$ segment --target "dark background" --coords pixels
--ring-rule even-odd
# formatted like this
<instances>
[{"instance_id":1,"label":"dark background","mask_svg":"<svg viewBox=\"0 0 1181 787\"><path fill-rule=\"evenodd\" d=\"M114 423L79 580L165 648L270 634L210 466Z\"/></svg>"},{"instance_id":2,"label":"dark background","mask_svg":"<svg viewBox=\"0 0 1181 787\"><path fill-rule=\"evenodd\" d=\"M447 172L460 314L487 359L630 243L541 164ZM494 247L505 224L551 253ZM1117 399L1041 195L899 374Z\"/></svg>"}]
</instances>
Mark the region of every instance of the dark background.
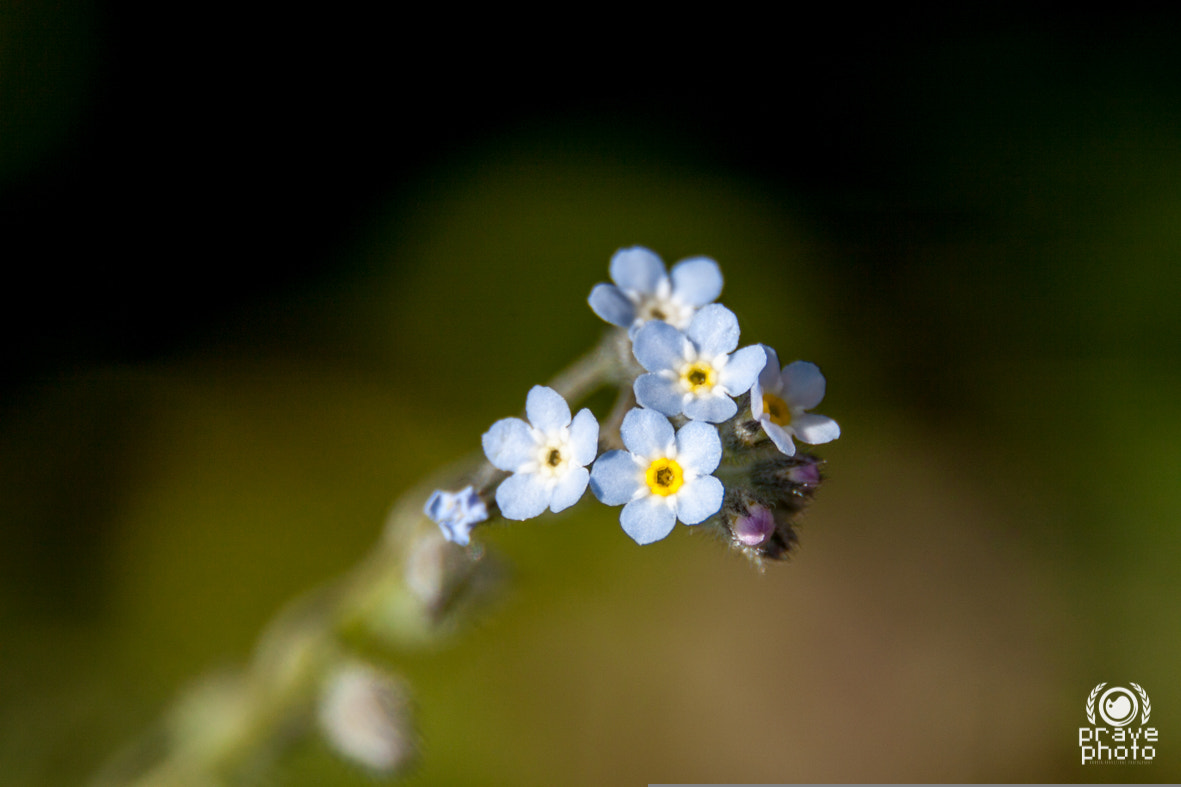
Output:
<instances>
[{"instance_id":1,"label":"dark background","mask_svg":"<svg viewBox=\"0 0 1181 787\"><path fill-rule=\"evenodd\" d=\"M0 619L8 628L1 710L16 784L75 781L155 715L186 676L247 654L254 634L285 598L346 568L376 536L386 506L421 475L471 449L487 424L518 407L522 393L595 340L595 320L570 318L619 246L646 243L671 262L701 252L719 259L747 341L786 342L827 369L830 395L821 411L840 420L846 436L829 451L835 479L809 520L837 537L761 580L697 543L663 559L595 534L607 557L585 557L587 529L612 522L596 505L554 544L495 535L524 567L519 648L560 640L544 610L602 590L568 574L659 576L673 609L705 571L721 590L757 588L767 616L805 599L812 641L782 632L754 640L776 655L763 678L776 702L728 702L726 675L691 672L701 712L767 731L785 760L714 753L671 733L663 746L606 741L625 771L654 780L1176 779L1181 758L1169 744L1151 769L1079 771L1072 739L1084 697L1097 682L1138 680L1153 695L1163 736L1177 717L1178 363L1181 352L1181 85L1172 15L1058 19L834 18L780 29L760 20L664 31L596 20L530 37L508 19L429 23L340 12L174 11L126 3L7 3L0 13L0 229L7 276L0 411ZM569 784L600 779L589 744L619 714L666 723L674 676L630 683L587 655L585 681L651 700L639 714L572 698L571 705L423 722L515 728L569 767ZM436 665L410 660L427 706L463 708L452 670L514 632L492 629ZM653 610L601 601L601 640L641 634L664 597ZM469 784L506 745L496 738L423 779ZM548 782L549 766L531 748L494 766L512 783ZM660 663L702 618L671 616L660 642L630 645ZM945 760L920 754L950 715L964 721ZM497 685L507 698L544 696L531 672ZM929 729L892 704L917 696L941 718ZM899 736L878 746L852 740L883 723ZM565 653L595 653L595 638L569 631ZM788 664L818 690L798 706ZM457 686L495 695L478 670ZM577 733L546 739L555 712ZM856 635L825 639L852 613ZM802 731L833 730L826 750Z\"/></svg>"},{"instance_id":2,"label":"dark background","mask_svg":"<svg viewBox=\"0 0 1181 787\"><path fill-rule=\"evenodd\" d=\"M851 277L888 285L912 235L977 231L982 216L1034 212L1058 221L1099 211L1096 195L1119 204L1172 177L1163 159L1175 152L1178 111L1172 18L954 19L900 13L850 26L834 19L719 41L669 33L667 39L585 28L568 40L524 41L408 27L404 20L359 16L264 13L248 7L230 14L187 15L123 3L19 3L6 11L3 219L22 308L6 309L12 378L80 359L137 360L164 356L269 293L308 287L319 277L343 274L334 254L391 194L413 201L415 187L462 151L522 132L568 134L571 153L611 160L642 156L667 169L686 165L758 183L792 194L820 231L878 251L859 261Z\"/></svg>"}]
</instances>

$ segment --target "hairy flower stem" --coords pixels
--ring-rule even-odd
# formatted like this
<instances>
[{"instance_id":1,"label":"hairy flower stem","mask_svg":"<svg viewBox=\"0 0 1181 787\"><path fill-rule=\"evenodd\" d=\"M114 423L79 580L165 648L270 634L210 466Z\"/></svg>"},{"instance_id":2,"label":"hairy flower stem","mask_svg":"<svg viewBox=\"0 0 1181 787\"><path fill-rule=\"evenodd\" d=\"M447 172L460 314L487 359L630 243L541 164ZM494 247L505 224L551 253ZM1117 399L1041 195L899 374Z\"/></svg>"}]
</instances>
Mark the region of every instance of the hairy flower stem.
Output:
<instances>
[{"instance_id":1,"label":"hairy flower stem","mask_svg":"<svg viewBox=\"0 0 1181 787\"><path fill-rule=\"evenodd\" d=\"M155 726L108 763L92 780L91 787L209 787L252 780L288 745L313 729L322 685L336 666L361 656L383 663L401 652L437 642L461 625L465 608L485 596L496 585L494 563L444 540L437 526L421 512L431 488L460 484L467 477L483 488L494 487L505 474L475 454L405 494L390 512L383 538L363 560L341 579L289 603L264 629L249 665L233 672L210 675L190 687ZM582 400L603 386L627 381L626 332L611 330L595 348L553 378L550 385L572 400ZM621 398L630 400L630 385Z\"/></svg>"},{"instance_id":2,"label":"hairy flower stem","mask_svg":"<svg viewBox=\"0 0 1181 787\"><path fill-rule=\"evenodd\" d=\"M602 338L594 348L550 379L547 385L569 402L571 406L575 406L604 386L615 386L619 388L619 397L603 428L603 437L609 448L622 444L618 436L619 425L624 414L635 402L631 386L638 368L630 349L630 341L623 329L613 329L605 332ZM492 490L508 475L495 467L481 453L472 455L468 461L471 468L465 473L458 473L450 486L460 486L465 476L481 495L490 499ZM438 488L449 488L444 480Z\"/></svg>"},{"instance_id":3,"label":"hairy flower stem","mask_svg":"<svg viewBox=\"0 0 1181 787\"><path fill-rule=\"evenodd\" d=\"M445 541L436 526L421 513L428 486L409 491L388 518L384 537L361 563L340 580L293 601L278 614L261 635L250 664L237 671L209 676L186 691L153 729L108 764L91 783L94 787L220 785L248 781L284 748L312 728L322 686L335 667L360 655L383 662L400 652L438 641L457 626L461 609L491 588L494 566Z\"/></svg>"},{"instance_id":4,"label":"hairy flower stem","mask_svg":"<svg viewBox=\"0 0 1181 787\"><path fill-rule=\"evenodd\" d=\"M629 387L621 387L611 411L603 423L600 438L600 442L602 450L619 449L623 448L623 443L620 431L624 416L636 406L634 391Z\"/></svg>"},{"instance_id":5,"label":"hairy flower stem","mask_svg":"<svg viewBox=\"0 0 1181 787\"><path fill-rule=\"evenodd\" d=\"M565 398L573 407L602 386L608 384L625 385L630 388L632 376L628 377L628 372L635 364L625 332L619 329L606 331L596 347L562 371L550 379L547 385Z\"/></svg>"}]
</instances>

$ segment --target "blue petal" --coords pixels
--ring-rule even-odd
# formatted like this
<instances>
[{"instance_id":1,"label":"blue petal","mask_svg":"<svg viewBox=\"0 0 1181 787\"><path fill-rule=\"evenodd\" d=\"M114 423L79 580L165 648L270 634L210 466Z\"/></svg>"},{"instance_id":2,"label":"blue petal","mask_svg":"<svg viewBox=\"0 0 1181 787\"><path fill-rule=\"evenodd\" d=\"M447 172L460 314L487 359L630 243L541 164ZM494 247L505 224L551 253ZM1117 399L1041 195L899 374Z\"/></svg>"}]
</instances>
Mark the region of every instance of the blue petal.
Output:
<instances>
[{"instance_id":1,"label":"blue petal","mask_svg":"<svg viewBox=\"0 0 1181 787\"><path fill-rule=\"evenodd\" d=\"M550 505L551 490L541 477L532 473L517 473L504 480L496 490L496 500L503 516L508 519L523 520L538 516Z\"/></svg>"},{"instance_id":2,"label":"blue petal","mask_svg":"<svg viewBox=\"0 0 1181 787\"><path fill-rule=\"evenodd\" d=\"M482 499L473 487L469 485L456 494L460 510L460 517L472 523L482 522L488 518L487 509Z\"/></svg>"},{"instance_id":3,"label":"blue petal","mask_svg":"<svg viewBox=\"0 0 1181 787\"><path fill-rule=\"evenodd\" d=\"M636 459L626 451L614 450L601 455L595 463L590 474L590 487L594 495L606 505L621 505L630 501L642 487L643 483L642 477L643 471Z\"/></svg>"},{"instance_id":4,"label":"blue petal","mask_svg":"<svg viewBox=\"0 0 1181 787\"><path fill-rule=\"evenodd\" d=\"M642 458L666 456L675 448L675 435L673 427L667 418L654 410L635 408L627 413L622 422L620 432L623 441L628 450Z\"/></svg>"},{"instance_id":5,"label":"blue petal","mask_svg":"<svg viewBox=\"0 0 1181 787\"><path fill-rule=\"evenodd\" d=\"M457 509L453 494L440 490L435 490L431 495L424 507L424 514L434 522L439 523L448 518L451 513Z\"/></svg>"},{"instance_id":6,"label":"blue petal","mask_svg":"<svg viewBox=\"0 0 1181 787\"><path fill-rule=\"evenodd\" d=\"M778 357L776 351L768 346L762 345L766 355L766 362L758 377L758 383L762 392L768 392L778 394L780 390L780 369Z\"/></svg>"},{"instance_id":7,"label":"blue petal","mask_svg":"<svg viewBox=\"0 0 1181 787\"><path fill-rule=\"evenodd\" d=\"M678 383L659 374L651 373L639 376L634 384L634 390L637 402L644 407L650 408L668 416L681 414L684 395Z\"/></svg>"},{"instance_id":8,"label":"blue petal","mask_svg":"<svg viewBox=\"0 0 1181 787\"><path fill-rule=\"evenodd\" d=\"M718 512L721 508L724 496L724 487L718 479L710 474L695 479L692 483L686 483L677 494L677 518L687 525L696 525Z\"/></svg>"},{"instance_id":9,"label":"blue petal","mask_svg":"<svg viewBox=\"0 0 1181 787\"><path fill-rule=\"evenodd\" d=\"M824 415L805 413L793 416L792 428L797 438L806 443L813 444L820 444L830 442L840 437L840 428L836 421Z\"/></svg>"},{"instance_id":10,"label":"blue petal","mask_svg":"<svg viewBox=\"0 0 1181 787\"><path fill-rule=\"evenodd\" d=\"M634 337L633 352L636 358L647 371L652 372L671 369L676 371L687 360L693 357L692 347L685 335L671 325L662 321L652 320L643 324Z\"/></svg>"},{"instance_id":11,"label":"blue petal","mask_svg":"<svg viewBox=\"0 0 1181 787\"><path fill-rule=\"evenodd\" d=\"M784 398L791 406L806 409L810 409L818 405L825 395L826 381L816 364L804 361L795 361L784 368L782 375Z\"/></svg>"},{"instance_id":12,"label":"blue petal","mask_svg":"<svg viewBox=\"0 0 1181 787\"><path fill-rule=\"evenodd\" d=\"M673 529L677 518L675 511L668 498L651 495L628 503L621 512L620 522L625 532L641 545L646 545L665 538Z\"/></svg>"},{"instance_id":13,"label":"blue petal","mask_svg":"<svg viewBox=\"0 0 1181 787\"><path fill-rule=\"evenodd\" d=\"M526 412L528 419L535 428L547 434L551 434L569 425L571 421L571 415L569 407L564 398L553 389L543 386L534 386L527 395Z\"/></svg>"},{"instance_id":14,"label":"blue petal","mask_svg":"<svg viewBox=\"0 0 1181 787\"><path fill-rule=\"evenodd\" d=\"M691 421L683 426L677 433L676 438L677 452L676 461L684 468L703 475L711 474L718 466L722 455L722 447L717 428L701 421Z\"/></svg>"},{"instance_id":15,"label":"blue petal","mask_svg":"<svg viewBox=\"0 0 1181 787\"><path fill-rule=\"evenodd\" d=\"M572 461L576 464L582 466L589 465L594 459L598 451L599 426L594 416L588 409L584 408L574 418L570 427L570 436L569 443Z\"/></svg>"},{"instance_id":16,"label":"blue petal","mask_svg":"<svg viewBox=\"0 0 1181 787\"><path fill-rule=\"evenodd\" d=\"M441 490L434 491L424 507L424 513L438 524L445 538L460 545L467 545L470 540L469 534L473 526L488 519L487 510L483 502L471 485L456 493L452 493Z\"/></svg>"},{"instance_id":17,"label":"blue petal","mask_svg":"<svg viewBox=\"0 0 1181 787\"><path fill-rule=\"evenodd\" d=\"M550 510L556 513L570 507L579 501L586 489L589 479L589 471L583 467L569 467L565 475L553 489L550 504Z\"/></svg>"},{"instance_id":18,"label":"blue petal","mask_svg":"<svg viewBox=\"0 0 1181 787\"><path fill-rule=\"evenodd\" d=\"M440 529L447 540L462 546L467 546L470 542L470 535L471 527L464 523L447 520L438 522Z\"/></svg>"},{"instance_id":19,"label":"blue petal","mask_svg":"<svg viewBox=\"0 0 1181 787\"><path fill-rule=\"evenodd\" d=\"M714 260L703 257L682 260L672 268L671 275L674 296L684 303L700 307L717 299L722 292L723 280L718 265Z\"/></svg>"},{"instance_id":20,"label":"blue petal","mask_svg":"<svg viewBox=\"0 0 1181 787\"><path fill-rule=\"evenodd\" d=\"M517 417L498 420L482 437L482 446L489 461L500 470L514 472L527 463L536 461L539 446L529 425Z\"/></svg>"},{"instance_id":21,"label":"blue petal","mask_svg":"<svg viewBox=\"0 0 1181 787\"><path fill-rule=\"evenodd\" d=\"M660 281L667 276L664 265L660 258L648 249L637 246L626 249L622 249L616 252L610 263L610 274L612 279L619 288L650 295L655 292Z\"/></svg>"},{"instance_id":22,"label":"blue petal","mask_svg":"<svg viewBox=\"0 0 1181 787\"><path fill-rule=\"evenodd\" d=\"M635 319L635 306L617 286L603 283L595 286L588 298L588 302L595 314L608 323L623 327L630 326Z\"/></svg>"},{"instance_id":23,"label":"blue petal","mask_svg":"<svg viewBox=\"0 0 1181 787\"><path fill-rule=\"evenodd\" d=\"M778 449L784 454L788 456L794 456L796 449L790 432L782 427L764 418L761 422L764 430Z\"/></svg>"},{"instance_id":24,"label":"blue petal","mask_svg":"<svg viewBox=\"0 0 1181 787\"><path fill-rule=\"evenodd\" d=\"M690 398L684 405L683 410L685 415L694 421L703 421L711 423L721 423L728 420L737 413L737 404L729 397L721 394Z\"/></svg>"},{"instance_id":25,"label":"blue petal","mask_svg":"<svg viewBox=\"0 0 1181 787\"><path fill-rule=\"evenodd\" d=\"M762 385L762 376L760 375L750 389L750 406L753 417L757 420L761 420L764 414L763 403L763 395L764 389Z\"/></svg>"},{"instance_id":26,"label":"blue petal","mask_svg":"<svg viewBox=\"0 0 1181 787\"><path fill-rule=\"evenodd\" d=\"M696 347L700 356L711 358L731 352L737 347L740 333L737 318L730 310L720 304L709 304L698 310L686 330L686 334Z\"/></svg>"},{"instance_id":27,"label":"blue petal","mask_svg":"<svg viewBox=\"0 0 1181 787\"><path fill-rule=\"evenodd\" d=\"M727 363L719 375L722 386L733 396L737 396L748 391L759 378L759 374L766 366L765 351L761 345L753 345L741 349L731 355Z\"/></svg>"}]
</instances>

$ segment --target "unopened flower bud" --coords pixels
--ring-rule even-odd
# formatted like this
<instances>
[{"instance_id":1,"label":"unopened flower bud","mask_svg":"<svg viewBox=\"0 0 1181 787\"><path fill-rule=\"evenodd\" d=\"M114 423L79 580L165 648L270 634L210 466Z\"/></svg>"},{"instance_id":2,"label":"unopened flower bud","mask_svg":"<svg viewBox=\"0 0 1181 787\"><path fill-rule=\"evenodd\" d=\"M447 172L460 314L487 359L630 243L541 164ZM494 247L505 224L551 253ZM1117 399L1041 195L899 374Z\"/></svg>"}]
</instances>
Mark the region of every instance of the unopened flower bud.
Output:
<instances>
[{"instance_id":1,"label":"unopened flower bud","mask_svg":"<svg viewBox=\"0 0 1181 787\"><path fill-rule=\"evenodd\" d=\"M761 505L754 505L744 514L735 517L731 525L731 531L736 540L746 546L757 546L767 540L775 530L775 521L771 510Z\"/></svg>"},{"instance_id":2,"label":"unopened flower bud","mask_svg":"<svg viewBox=\"0 0 1181 787\"><path fill-rule=\"evenodd\" d=\"M733 546L757 563L764 559L784 560L799 541L791 521L798 512L798 507L779 505L748 489L734 489L729 492L723 510L723 519Z\"/></svg>"},{"instance_id":3,"label":"unopened flower bud","mask_svg":"<svg viewBox=\"0 0 1181 787\"><path fill-rule=\"evenodd\" d=\"M796 457L798 463L788 468L785 473L786 478L792 483L809 489L819 485L821 479L818 462L813 456L801 454Z\"/></svg>"},{"instance_id":4,"label":"unopened flower bud","mask_svg":"<svg viewBox=\"0 0 1181 787\"><path fill-rule=\"evenodd\" d=\"M343 666L328 678L320 704L319 720L325 736L340 753L364 767L383 774L389 774L408 764L416 752L410 716L408 698L400 683L391 676L363 664L355 663Z\"/></svg>"},{"instance_id":5,"label":"unopened flower bud","mask_svg":"<svg viewBox=\"0 0 1181 787\"><path fill-rule=\"evenodd\" d=\"M775 508L798 511L804 507L814 494L822 480L819 468L820 462L814 457L807 454L800 453L795 456L789 457L780 455L756 464L752 471L752 482L761 495L775 502Z\"/></svg>"},{"instance_id":6,"label":"unopened flower bud","mask_svg":"<svg viewBox=\"0 0 1181 787\"><path fill-rule=\"evenodd\" d=\"M759 557L775 560L785 560L794 549L798 541L798 537L791 522L781 517L777 517L776 529L767 540L756 548Z\"/></svg>"}]
</instances>

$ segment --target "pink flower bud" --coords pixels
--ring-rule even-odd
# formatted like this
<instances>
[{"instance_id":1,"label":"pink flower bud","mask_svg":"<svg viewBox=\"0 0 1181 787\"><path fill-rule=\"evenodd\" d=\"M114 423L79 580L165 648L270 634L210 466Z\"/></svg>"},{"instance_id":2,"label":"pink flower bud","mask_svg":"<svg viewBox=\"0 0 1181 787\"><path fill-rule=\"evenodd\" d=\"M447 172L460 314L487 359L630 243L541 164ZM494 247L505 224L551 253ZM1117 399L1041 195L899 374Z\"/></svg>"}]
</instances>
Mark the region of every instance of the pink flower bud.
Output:
<instances>
[{"instance_id":1,"label":"pink flower bud","mask_svg":"<svg viewBox=\"0 0 1181 787\"><path fill-rule=\"evenodd\" d=\"M789 469L786 475L791 482L798 485L808 487L814 487L820 483L820 473L818 465L815 460L809 457L805 457L801 463L794 466Z\"/></svg>"},{"instance_id":2,"label":"pink flower bud","mask_svg":"<svg viewBox=\"0 0 1181 787\"><path fill-rule=\"evenodd\" d=\"M764 542L775 531L775 522L771 510L761 505L756 504L748 509L746 514L736 518L732 525L732 531L736 540L747 546L756 546Z\"/></svg>"}]
</instances>

